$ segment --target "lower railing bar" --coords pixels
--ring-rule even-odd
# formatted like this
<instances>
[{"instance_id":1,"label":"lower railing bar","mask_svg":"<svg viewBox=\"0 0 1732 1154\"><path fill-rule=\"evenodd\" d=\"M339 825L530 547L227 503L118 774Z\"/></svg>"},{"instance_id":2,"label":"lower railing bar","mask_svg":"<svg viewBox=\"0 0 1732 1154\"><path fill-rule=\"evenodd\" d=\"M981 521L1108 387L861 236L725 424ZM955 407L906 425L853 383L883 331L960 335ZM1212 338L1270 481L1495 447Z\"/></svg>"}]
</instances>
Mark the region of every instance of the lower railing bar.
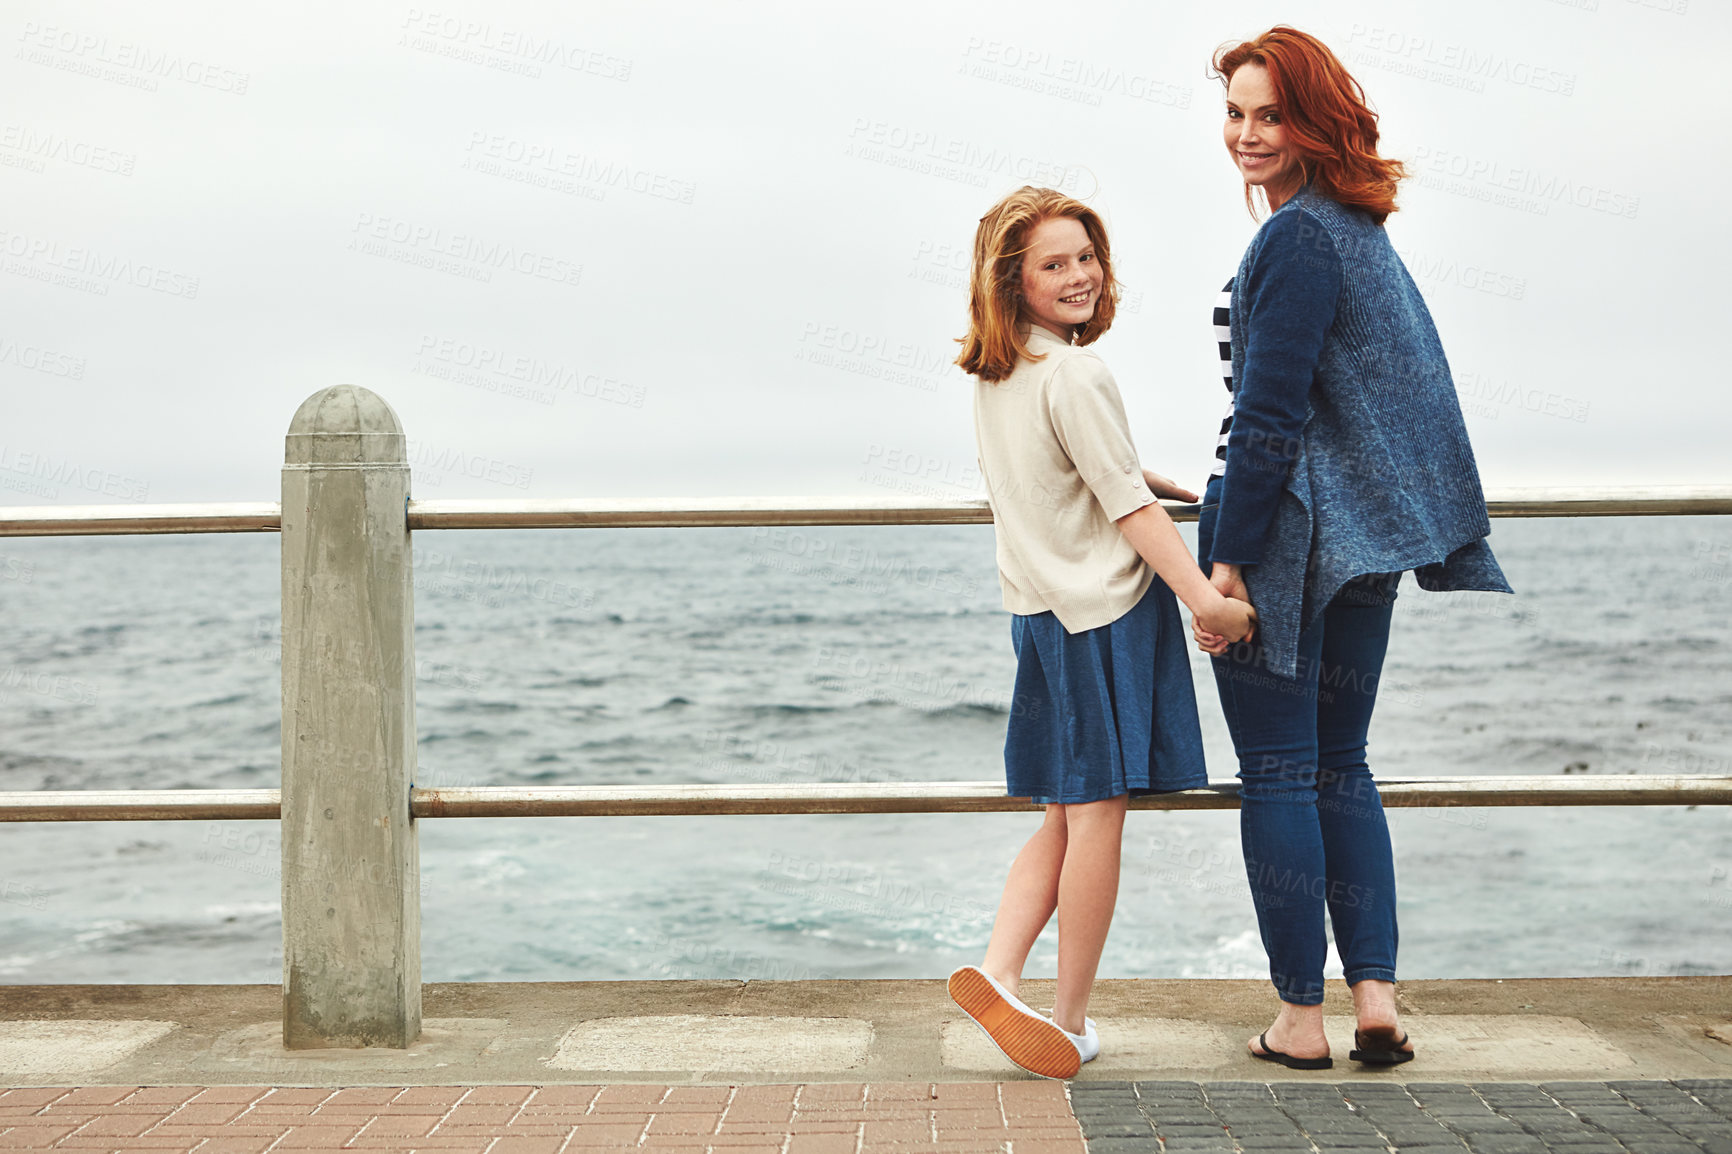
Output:
<instances>
[{"instance_id":1,"label":"lower railing bar","mask_svg":"<svg viewBox=\"0 0 1732 1154\"><path fill-rule=\"evenodd\" d=\"M280 819L281 794L279 789L191 789L185 790L37 791L0 792L0 822L164 820Z\"/></svg>"},{"instance_id":2,"label":"lower railing bar","mask_svg":"<svg viewBox=\"0 0 1732 1154\"><path fill-rule=\"evenodd\" d=\"M1009 797L993 782L899 782L718 785L536 787L415 787L411 792L411 813L416 818L988 812L1027 812L1032 804L1025 798ZM1467 807L1635 805L1732 805L1732 776L1607 775L1603 776L1516 776L1381 780L1377 786L1387 807ZM235 790L43 791L0 792L0 822L152 820L264 820L280 818L280 791L273 789ZM1201 789L1132 798L1130 808L1146 810L1234 809L1239 805L1239 783L1225 780Z\"/></svg>"},{"instance_id":3,"label":"lower railing bar","mask_svg":"<svg viewBox=\"0 0 1732 1154\"><path fill-rule=\"evenodd\" d=\"M823 496L632 499L437 499L408 501L407 517L410 530L472 528L678 527L963 524L990 524L993 517L984 497L914 502L876 497ZM0 506L0 537L279 531L281 523L279 503L237 503L88 506ZM1554 487L1493 489L1486 492L1488 514L1493 517L1545 517L1732 514L1732 486ZM1176 521L1195 521L1198 505L1167 503L1166 508Z\"/></svg>"}]
</instances>

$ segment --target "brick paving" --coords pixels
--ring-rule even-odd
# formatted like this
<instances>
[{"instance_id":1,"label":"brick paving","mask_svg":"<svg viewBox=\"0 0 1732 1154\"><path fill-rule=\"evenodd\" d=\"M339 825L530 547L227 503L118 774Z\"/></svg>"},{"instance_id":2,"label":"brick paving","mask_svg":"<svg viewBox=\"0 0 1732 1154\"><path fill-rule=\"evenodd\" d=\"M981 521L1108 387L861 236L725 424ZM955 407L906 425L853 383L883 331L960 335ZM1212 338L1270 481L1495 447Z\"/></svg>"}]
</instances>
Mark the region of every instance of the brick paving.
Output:
<instances>
[{"instance_id":1,"label":"brick paving","mask_svg":"<svg viewBox=\"0 0 1732 1154\"><path fill-rule=\"evenodd\" d=\"M1264 1083L1248 1082L1079 1082L1070 1084L1071 1102L1092 1154L1464 1154L1732 1154L1732 1079L1705 1080L1524 1083L1445 1083L1377 1081Z\"/></svg>"},{"instance_id":2,"label":"brick paving","mask_svg":"<svg viewBox=\"0 0 1732 1154\"><path fill-rule=\"evenodd\" d=\"M437 1151L441 1154L592 1154L623 1150L701 1154L1085 1154L1085 1146L1062 1083L1023 1081L1002 1083L917 1083L744 1085L460 1086L312 1088L161 1086L14 1088L0 1093L0 1150L163 1151L209 1154L273 1154L314 1150Z\"/></svg>"},{"instance_id":3,"label":"brick paving","mask_svg":"<svg viewBox=\"0 0 1732 1154\"><path fill-rule=\"evenodd\" d=\"M605 1154L626 1149L679 1154L1412 1154L1732 1154L1732 1079L1545 1083L1402 1083L1383 1079L1341 1082L1073 1082L937 1083L286 1088L171 1086L16 1088L0 1092L0 1150L153 1151L246 1154L332 1150L472 1152L476 1154Z\"/></svg>"}]
</instances>

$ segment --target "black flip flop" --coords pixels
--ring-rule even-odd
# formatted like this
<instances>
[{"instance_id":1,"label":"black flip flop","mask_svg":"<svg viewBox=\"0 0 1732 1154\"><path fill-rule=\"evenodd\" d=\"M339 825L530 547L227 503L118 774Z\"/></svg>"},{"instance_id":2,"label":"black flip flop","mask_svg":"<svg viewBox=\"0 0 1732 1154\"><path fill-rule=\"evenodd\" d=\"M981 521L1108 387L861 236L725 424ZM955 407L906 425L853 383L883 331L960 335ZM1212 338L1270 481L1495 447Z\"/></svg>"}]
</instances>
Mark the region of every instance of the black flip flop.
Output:
<instances>
[{"instance_id":1,"label":"black flip flop","mask_svg":"<svg viewBox=\"0 0 1732 1154\"><path fill-rule=\"evenodd\" d=\"M1369 1065L1396 1065L1412 1060L1416 1056L1413 1051L1401 1049L1410 1040L1404 1031L1399 1039L1393 1037L1395 1030L1390 1028L1380 1028L1368 1031L1355 1031L1355 1047L1349 1054L1350 1060Z\"/></svg>"},{"instance_id":2,"label":"black flip flop","mask_svg":"<svg viewBox=\"0 0 1732 1154\"><path fill-rule=\"evenodd\" d=\"M1296 1057L1275 1050L1266 1042L1266 1033L1259 1036L1258 1043L1263 1052L1252 1052L1252 1056L1262 1060L1273 1061L1289 1068L1304 1070L1331 1069L1333 1064L1331 1057L1311 1058Z\"/></svg>"}]
</instances>

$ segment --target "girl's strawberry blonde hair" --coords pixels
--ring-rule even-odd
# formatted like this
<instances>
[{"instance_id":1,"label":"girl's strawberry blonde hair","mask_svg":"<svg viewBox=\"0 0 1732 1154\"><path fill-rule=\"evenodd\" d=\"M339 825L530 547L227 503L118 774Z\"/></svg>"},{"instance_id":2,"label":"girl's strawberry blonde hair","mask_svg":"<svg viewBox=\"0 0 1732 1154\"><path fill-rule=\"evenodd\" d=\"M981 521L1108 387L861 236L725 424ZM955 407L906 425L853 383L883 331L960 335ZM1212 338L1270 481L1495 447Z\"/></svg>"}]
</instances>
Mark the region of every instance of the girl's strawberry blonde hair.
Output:
<instances>
[{"instance_id":1,"label":"girl's strawberry blonde hair","mask_svg":"<svg viewBox=\"0 0 1732 1154\"><path fill-rule=\"evenodd\" d=\"M974 244L970 283L970 326L955 364L984 381L995 384L1009 376L1020 358L1043 359L1030 355L1019 330L1022 320L1022 261L1033 227L1050 218L1078 219L1088 236L1103 274L1101 293L1093 317L1074 334L1077 345L1089 345L1107 331L1114 318L1118 293L1106 231L1098 214L1082 202L1051 189L1025 186L1003 198L979 220Z\"/></svg>"}]
</instances>

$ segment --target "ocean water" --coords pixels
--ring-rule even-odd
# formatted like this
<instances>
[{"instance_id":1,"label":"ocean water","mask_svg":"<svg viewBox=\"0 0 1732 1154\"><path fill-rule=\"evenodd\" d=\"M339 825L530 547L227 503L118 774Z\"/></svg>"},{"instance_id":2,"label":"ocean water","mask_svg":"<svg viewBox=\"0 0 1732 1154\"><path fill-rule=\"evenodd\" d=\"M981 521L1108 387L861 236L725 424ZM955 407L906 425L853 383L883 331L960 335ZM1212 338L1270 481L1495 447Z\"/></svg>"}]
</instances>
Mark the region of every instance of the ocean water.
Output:
<instances>
[{"instance_id":1,"label":"ocean water","mask_svg":"<svg viewBox=\"0 0 1732 1154\"><path fill-rule=\"evenodd\" d=\"M796 529L445 531L415 537L419 785L1002 780L1001 754L1014 657L996 583L990 526ZM936 977L982 954L1005 871L1037 814L488 819L420 822L425 980ZM1492 540L1518 595L1429 594L1404 584L1370 751L1374 772L1401 775L1732 773L1732 518L1498 521ZM279 784L278 538L264 535L0 540L0 790L269 787ZM1732 807L1391 810L1400 890L1401 972L1404 978L1696 974L1732 972ZM277 824L203 821L0 825L0 982L277 982L281 976ZM1131 813L1119 905L1100 971L1108 977L1257 977L1266 972L1239 855L1235 813ZM1211 777L1229 779L1235 769L1204 657L1193 660ZM1027 972L1049 977L1057 956L1050 926Z\"/></svg>"}]
</instances>

